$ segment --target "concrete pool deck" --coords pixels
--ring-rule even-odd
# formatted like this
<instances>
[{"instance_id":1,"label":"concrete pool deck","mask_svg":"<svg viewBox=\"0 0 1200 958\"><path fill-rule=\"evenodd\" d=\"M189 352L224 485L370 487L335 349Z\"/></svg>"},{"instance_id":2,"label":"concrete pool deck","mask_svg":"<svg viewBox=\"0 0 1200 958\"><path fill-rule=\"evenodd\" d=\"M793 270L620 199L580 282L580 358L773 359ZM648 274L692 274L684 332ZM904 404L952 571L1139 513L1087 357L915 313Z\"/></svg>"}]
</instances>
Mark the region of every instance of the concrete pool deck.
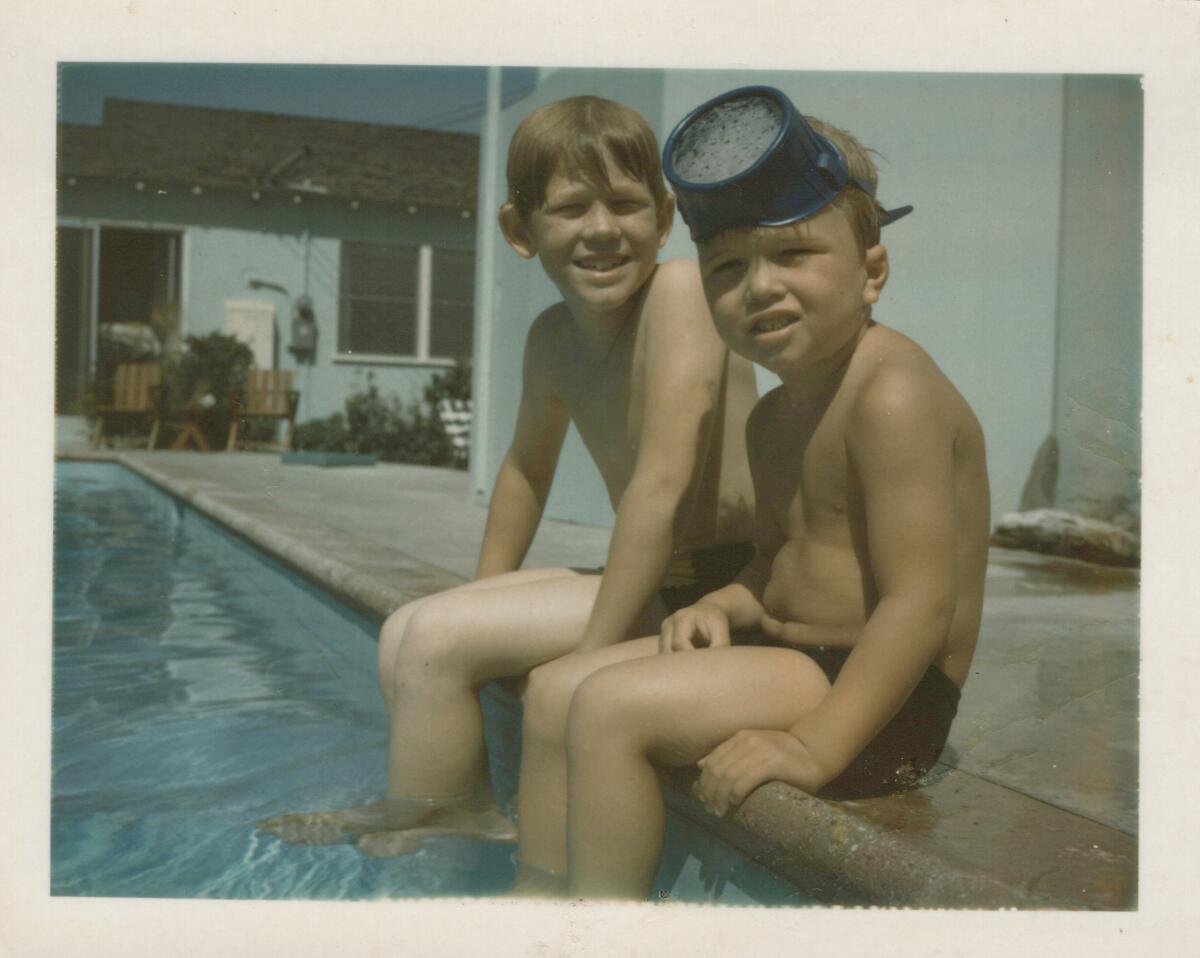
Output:
<instances>
[{"instance_id":1,"label":"concrete pool deck","mask_svg":"<svg viewBox=\"0 0 1200 958\"><path fill-rule=\"evenodd\" d=\"M818 899L916 906L1129 909L1137 906L1138 570L1109 568L1011 550L992 550L983 628L973 669L946 753L923 787L903 795L845 803L819 800L777 783L763 787L724 821L708 816L686 796L687 774L672 775L668 800L677 811L705 826ZM392 464L336 468L282 464L277 453L210 454L137 450L94 455L115 459L195 506L376 619L410 599L459 583L471 575L486 511L470 500L468 477L462 472ZM604 562L609 530L546 520L525 564L594 566ZM60 444L59 455L73 458L94 456L74 443Z\"/></svg>"}]
</instances>

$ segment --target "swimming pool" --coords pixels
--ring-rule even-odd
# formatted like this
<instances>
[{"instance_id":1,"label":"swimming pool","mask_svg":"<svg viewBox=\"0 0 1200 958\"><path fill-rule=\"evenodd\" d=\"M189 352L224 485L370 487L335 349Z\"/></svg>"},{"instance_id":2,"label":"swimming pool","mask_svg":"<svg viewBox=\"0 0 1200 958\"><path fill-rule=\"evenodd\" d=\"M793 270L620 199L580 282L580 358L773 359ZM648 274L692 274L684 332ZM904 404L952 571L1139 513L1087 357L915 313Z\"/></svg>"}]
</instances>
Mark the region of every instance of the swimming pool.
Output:
<instances>
[{"instance_id":1,"label":"swimming pool","mask_svg":"<svg viewBox=\"0 0 1200 958\"><path fill-rule=\"evenodd\" d=\"M411 856L383 860L364 857L353 845L299 848L253 830L255 820L284 811L344 807L378 798L385 784L387 725L374 674L376 627L194 511L117 465L63 462L56 465L51 883L54 895L243 898L364 898L502 894L512 880L512 847L449 838L431 841ZM796 891L678 817L672 817L659 885L662 897L729 902L801 903ZM517 747L513 720L489 705L489 740L500 799L511 801Z\"/></svg>"}]
</instances>

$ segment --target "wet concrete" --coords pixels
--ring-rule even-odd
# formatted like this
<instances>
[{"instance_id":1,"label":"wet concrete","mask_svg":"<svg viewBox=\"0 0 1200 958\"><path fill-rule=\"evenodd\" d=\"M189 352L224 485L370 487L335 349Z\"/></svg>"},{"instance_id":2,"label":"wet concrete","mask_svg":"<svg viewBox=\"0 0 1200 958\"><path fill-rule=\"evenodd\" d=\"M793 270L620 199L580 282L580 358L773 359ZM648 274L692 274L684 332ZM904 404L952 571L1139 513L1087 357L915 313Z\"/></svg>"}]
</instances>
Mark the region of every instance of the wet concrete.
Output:
<instances>
[{"instance_id":1,"label":"wet concrete","mask_svg":"<svg viewBox=\"0 0 1200 958\"><path fill-rule=\"evenodd\" d=\"M906 795L846 804L822 801L775 783L757 791L728 822L712 820L686 797L686 775L668 801L784 875L831 893L832 900L974 907L1132 908L1136 893L1137 770L1138 572L993 548L980 643L946 754L926 785ZM455 584L471 574L486 512L471 500L465 473L398 465L334 468L282 465L277 454L121 451L118 460L191 503L376 618L416 596ZM546 521L526 565L600 565L607 547L608 530Z\"/></svg>"},{"instance_id":2,"label":"wet concrete","mask_svg":"<svg viewBox=\"0 0 1200 958\"><path fill-rule=\"evenodd\" d=\"M1097 566L1077 561L993 548L990 559L982 630L945 761L961 770L1036 797L1130 834L1137 833L1138 703L1138 570Z\"/></svg>"}]
</instances>

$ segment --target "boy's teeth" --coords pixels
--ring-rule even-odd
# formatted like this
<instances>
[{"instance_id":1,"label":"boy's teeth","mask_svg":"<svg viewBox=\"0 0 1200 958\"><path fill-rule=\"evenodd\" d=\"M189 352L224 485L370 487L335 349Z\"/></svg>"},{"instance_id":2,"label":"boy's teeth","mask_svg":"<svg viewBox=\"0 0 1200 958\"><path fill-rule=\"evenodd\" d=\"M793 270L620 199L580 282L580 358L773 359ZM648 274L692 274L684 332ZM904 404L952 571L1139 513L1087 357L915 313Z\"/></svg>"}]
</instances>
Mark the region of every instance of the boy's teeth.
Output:
<instances>
[{"instance_id":1,"label":"boy's teeth","mask_svg":"<svg viewBox=\"0 0 1200 958\"><path fill-rule=\"evenodd\" d=\"M583 268L596 271L603 271L617 267L621 262L620 258L615 258L604 260L595 260L581 261L579 265Z\"/></svg>"}]
</instances>

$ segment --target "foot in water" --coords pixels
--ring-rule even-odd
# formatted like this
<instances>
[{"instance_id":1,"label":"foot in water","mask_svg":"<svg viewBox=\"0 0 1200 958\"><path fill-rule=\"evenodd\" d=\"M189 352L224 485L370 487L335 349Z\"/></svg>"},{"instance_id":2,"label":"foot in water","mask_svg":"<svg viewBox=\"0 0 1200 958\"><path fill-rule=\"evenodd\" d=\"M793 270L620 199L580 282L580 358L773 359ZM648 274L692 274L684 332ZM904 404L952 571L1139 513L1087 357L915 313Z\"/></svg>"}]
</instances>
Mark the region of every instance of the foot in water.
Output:
<instances>
[{"instance_id":1,"label":"foot in water","mask_svg":"<svg viewBox=\"0 0 1200 958\"><path fill-rule=\"evenodd\" d=\"M366 855L379 858L404 856L415 851L431 838L457 837L486 842L513 843L517 842L517 830L515 824L503 815L497 807L493 806L486 809L442 808L422 824L415 827L374 831L363 835L357 842L359 849Z\"/></svg>"},{"instance_id":2,"label":"foot in water","mask_svg":"<svg viewBox=\"0 0 1200 958\"><path fill-rule=\"evenodd\" d=\"M518 860L516 876L508 896L517 898L562 899L567 898L567 876L562 873L545 870Z\"/></svg>"},{"instance_id":3,"label":"foot in water","mask_svg":"<svg viewBox=\"0 0 1200 958\"><path fill-rule=\"evenodd\" d=\"M418 825L436 809L428 805L409 809L407 817L389 801L382 800L365 805L336 811L294 813L268 818L256 823L257 828L271 833L288 843L304 845L325 845L352 842L365 833L382 829L412 827Z\"/></svg>"},{"instance_id":4,"label":"foot in water","mask_svg":"<svg viewBox=\"0 0 1200 958\"><path fill-rule=\"evenodd\" d=\"M489 841L515 841L516 827L502 815L489 794L473 793L466 796L449 799L385 799L365 805L338 811L294 813L262 820L255 826L292 844L307 845L326 845L352 842L371 833L395 834L435 826L445 834L457 834Z\"/></svg>"}]
</instances>

